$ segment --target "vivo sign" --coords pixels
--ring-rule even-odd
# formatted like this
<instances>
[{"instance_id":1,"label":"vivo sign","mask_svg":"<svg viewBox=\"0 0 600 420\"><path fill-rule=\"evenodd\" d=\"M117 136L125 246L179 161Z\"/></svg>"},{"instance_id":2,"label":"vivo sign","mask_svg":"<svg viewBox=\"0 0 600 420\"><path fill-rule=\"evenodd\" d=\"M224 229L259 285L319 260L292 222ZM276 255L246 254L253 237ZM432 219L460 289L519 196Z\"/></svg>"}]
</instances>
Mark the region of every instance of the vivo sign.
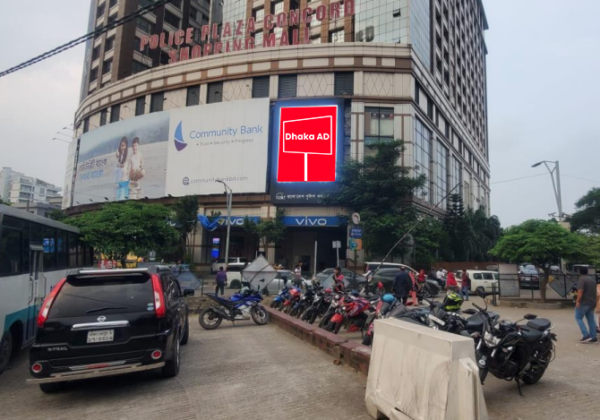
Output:
<instances>
[{"instance_id":1,"label":"vivo sign","mask_svg":"<svg viewBox=\"0 0 600 420\"><path fill-rule=\"evenodd\" d=\"M335 227L340 226L341 222L340 217L331 217L309 216L284 216L282 219L284 225L294 227Z\"/></svg>"}]
</instances>

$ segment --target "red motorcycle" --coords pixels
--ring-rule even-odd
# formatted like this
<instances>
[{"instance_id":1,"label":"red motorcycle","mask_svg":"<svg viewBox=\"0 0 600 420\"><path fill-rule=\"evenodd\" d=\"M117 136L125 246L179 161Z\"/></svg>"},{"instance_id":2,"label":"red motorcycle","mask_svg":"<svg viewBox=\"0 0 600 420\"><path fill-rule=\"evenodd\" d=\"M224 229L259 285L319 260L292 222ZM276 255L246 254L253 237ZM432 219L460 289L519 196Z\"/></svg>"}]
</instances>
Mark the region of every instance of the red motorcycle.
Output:
<instances>
[{"instance_id":1,"label":"red motorcycle","mask_svg":"<svg viewBox=\"0 0 600 420\"><path fill-rule=\"evenodd\" d=\"M368 311L371 306L369 301L365 298L349 296L345 296L336 311L327 325L326 330L337 334L345 322L349 323L348 332L353 332L361 330L364 328L367 317L366 311Z\"/></svg>"},{"instance_id":2,"label":"red motorcycle","mask_svg":"<svg viewBox=\"0 0 600 420\"><path fill-rule=\"evenodd\" d=\"M299 301L302 295L302 291L300 289L296 288L292 288L289 292L289 298L285 300L284 301L280 308L280 310L287 314L291 312L291 310L295 304Z\"/></svg>"}]
</instances>

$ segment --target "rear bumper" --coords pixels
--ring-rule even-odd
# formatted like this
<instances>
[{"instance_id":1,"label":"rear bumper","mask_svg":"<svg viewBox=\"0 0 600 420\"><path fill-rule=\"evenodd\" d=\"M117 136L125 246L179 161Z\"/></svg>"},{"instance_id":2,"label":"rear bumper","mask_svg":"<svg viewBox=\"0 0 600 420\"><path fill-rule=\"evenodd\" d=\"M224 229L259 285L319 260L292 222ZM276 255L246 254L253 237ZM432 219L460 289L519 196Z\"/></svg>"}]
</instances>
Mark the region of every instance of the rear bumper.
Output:
<instances>
[{"instance_id":1,"label":"rear bumper","mask_svg":"<svg viewBox=\"0 0 600 420\"><path fill-rule=\"evenodd\" d=\"M53 374L46 378L34 379L27 379L26 384L39 384L70 381L90 379L102 377L121 375L126 374L150 370L161 368L165 366L165 362L160 362L147 365L137 364L131 364L81 371L66 372Z\"/></svg>"}]
</instances>

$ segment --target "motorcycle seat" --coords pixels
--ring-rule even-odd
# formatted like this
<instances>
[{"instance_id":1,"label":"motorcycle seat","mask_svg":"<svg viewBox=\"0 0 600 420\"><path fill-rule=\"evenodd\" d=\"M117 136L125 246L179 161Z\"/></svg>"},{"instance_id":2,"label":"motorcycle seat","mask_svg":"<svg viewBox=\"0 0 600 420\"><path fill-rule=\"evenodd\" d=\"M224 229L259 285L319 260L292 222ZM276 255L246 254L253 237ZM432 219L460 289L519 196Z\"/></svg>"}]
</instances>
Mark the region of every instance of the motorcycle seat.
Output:
<instances>
[{"instance_id":1,"label":"motorcycle seat","mask_svg":"<svg viewBox=\"0 0 600 420\"><path fill-rule=\"evenodd\" d=\"M531 320L527 322L527 326L536 330L541 331L545 331L550 328L551 324L550 320L546 319L538 318L537 319Z\"/></svg>"},{"instance_id":2,"label":"motorcycle seat","mask_svg":"<svg viewBox=\"0 0 600 420\"><path fill-rule=\"evenodd\" d=\"M538 341L542 338L543 334L540 331L526 327L521 327L521 334L525 341L529 343L533 343Z\"/></svg>"},{"instance_id":3,"label":"motorcycle seat","mask_svg":"<svg viewBox=\"0 0 600 420\"><path fill-rule=\"evenodd\" d=\"M470 317L466 320L466 330L470 332L481 332L483 331L484 321L483 316L479 315L481 314L477 314Z\"/></svg>"}]
</instances>

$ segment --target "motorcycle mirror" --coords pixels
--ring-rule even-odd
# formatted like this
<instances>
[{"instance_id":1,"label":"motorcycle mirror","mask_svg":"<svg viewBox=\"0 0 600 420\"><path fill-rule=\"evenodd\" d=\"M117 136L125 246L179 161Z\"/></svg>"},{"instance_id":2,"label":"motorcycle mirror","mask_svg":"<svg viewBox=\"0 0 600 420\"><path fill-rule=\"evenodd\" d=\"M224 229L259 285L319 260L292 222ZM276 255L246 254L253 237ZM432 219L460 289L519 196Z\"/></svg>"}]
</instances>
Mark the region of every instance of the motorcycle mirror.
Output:
<instances>
[{"instance_id":1,"label":"motorcycle mirror","mask_svg":"<svg viewBox=\"0 0 600 420\"><path fill-rule=\"evenodd\" d=\"M533 320L537 318L537 315L533 314L526 314L524 317L524 319L529 320Z\"/></svg>"}]
</instances>

